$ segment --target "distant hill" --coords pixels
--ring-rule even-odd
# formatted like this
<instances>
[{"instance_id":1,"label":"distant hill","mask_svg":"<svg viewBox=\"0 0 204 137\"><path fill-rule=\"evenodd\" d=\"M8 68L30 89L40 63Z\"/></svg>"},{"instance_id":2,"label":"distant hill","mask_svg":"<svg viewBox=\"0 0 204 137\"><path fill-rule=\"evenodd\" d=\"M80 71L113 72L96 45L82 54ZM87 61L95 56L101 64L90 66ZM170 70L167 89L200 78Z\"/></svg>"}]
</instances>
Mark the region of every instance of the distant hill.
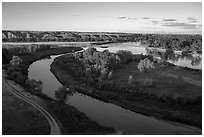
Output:
<instances>
[{"instance_id":1,"label":"distant hill","mask_svg":"<svg viewBox=\"0 0 204 137\"><path fill-rule=\"evenodd\" d=\"M2 33L2 41L5 42L53 42L51 41L60 42L96 42L96 44L105 44L113 42L140 42L144 43L150 47L157 47L167 49L167 48L171 48L174 50L180 50L184 51L197 52L201 53L202 49L202 35L191 35L185 34L187 35L171 34L144 34L122 33L100 32L82 32L60 31L15 31L3 30Z\"/></svg>"}]
</instances>

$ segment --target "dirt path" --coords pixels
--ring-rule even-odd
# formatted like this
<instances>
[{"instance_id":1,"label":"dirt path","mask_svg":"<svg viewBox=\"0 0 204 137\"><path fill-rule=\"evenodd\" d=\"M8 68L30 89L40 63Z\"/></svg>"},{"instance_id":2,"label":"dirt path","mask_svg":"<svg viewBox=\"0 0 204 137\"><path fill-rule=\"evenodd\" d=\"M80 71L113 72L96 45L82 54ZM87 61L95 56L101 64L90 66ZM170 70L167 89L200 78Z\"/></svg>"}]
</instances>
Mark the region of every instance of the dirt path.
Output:
<instances>
[{"instance_id":1,"label":"dirt path","mask_svg":"<svg viewBox=\"0 0 204 137\"><path fill-rule=\"evenodd\" d=\"M202 81L195 80L191 78L183 76L182 75L182 79L183 81L197 86L202 87ZM171 73L165 72L164 72L160 73L160 74L166 77L171 77L176 79L180 78L176 75Z\"/></svg>"},{"instance_id":2,"label":"dirt path","mask_svg":"<svg viewBox=\"0 0 204 137\"><path fill-rule=\"evenodd\" d=\"M13 85L12 87L12 84L6 81L6 80L3 76L2 79L2 83L8 90L9 91L19 98L20 98L30 104L35 108L37 109L44 115L48 122L50 126L50 134L53 135L60 135L62 134L60 130L60 128L58 124L55 119L51 116L52 115L48 113L50 112L48 112L42 107L38 104L34 102L27 97L22 94L15 89Z\"/></svg>"}]
</instances>

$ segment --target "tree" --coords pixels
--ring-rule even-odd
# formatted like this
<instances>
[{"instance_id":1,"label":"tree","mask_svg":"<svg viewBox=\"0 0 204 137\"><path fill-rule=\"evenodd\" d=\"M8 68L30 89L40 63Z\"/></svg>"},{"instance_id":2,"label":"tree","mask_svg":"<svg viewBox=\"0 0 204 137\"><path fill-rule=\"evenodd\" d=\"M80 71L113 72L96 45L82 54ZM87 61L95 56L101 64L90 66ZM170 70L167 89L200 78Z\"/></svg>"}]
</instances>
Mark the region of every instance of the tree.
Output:
<instances>
[{"instance_id":1,"label":"tree","mask_svg":"<svg viewBox=\"0 0 204 137\"><path fill-rule=\"evenodd\" d=\"M120 50L115 53L120 57L120 62L123 64L127 63L131 61L132 61L133 57L132 53L133 52L124 50Z\"/></svg>"},{"instance_id":2,"label":"tree","mask_svg":"<svg viewBox=\"0 0 204 137\"><path fill-rule=\"evenodd\" d=\"M68 95L73 95L73 94L70 88L69 88L65 86L61 86L58 88L59 89L55 91L55 94L56 100L62 103L66 103L67 101L67 95L70 94Z\"/></svg>"},{"instance_id":3,"label":"tree","mask_svg":"<svg viewBox=\"0 0 204 137\"><path fill-rule=\"evenodd\" d=\"M108 75L108 79L112 79L113 75L112 77L113 74L113 71L110 71Z\"/></svg>"},{"instance_id":4,"label":"tree","mask_svg":"<svg viewBox=\"0 0 204 137\"><path fill-rule=\"evenodd\" d=\"M152 62L147 58L145 58L145 59L140 61L138 65L138 69L143 72L147 72L154 68L154 63Z\"/></svg>"},{"instance_id":5,"label":"tree","mask_svg":"<svg viewBox=\"0 0 204 137\"><path fill-rule=\"evenodd\" d=\"M25 84L34 89L35 91L40 92L42 91L43 87L43 82L39 80L29 79L28 78L25 82Z\"/></svg>"},{"instance_id":6,"label":"tree","mask_svg":"<svg viewBox=\"0 0 204 137\"><path fill-rule=\"evenodd\" d=\"M21 72L14 71L9 75L9 79L10 78L16 82L22 84L20 83L24 83L26 78L25 77Z\"/></svg>"},{"instance_id":7,"label":"tree","mask_svg":"<svg viewBox=\"0 0 204 137\"><path fill-rule=\"evenodd\" d=\"M129 76L128 83L128 84L132 84L134 80L133 77L134 76Z\"/></svg>"},{"instance_id":8,"label":"tree","mask_svg":"<svg viewBox=\"0 0 204 137\"><path fill-rule=\"evenodd\" d=\"M11 61L10 62L11 65L16 66L20 64L21 62L22 64L22 59L21 58L17 56L13 56Z\"/></svg>"},{"instance_id":9,"label":"tree","mask_svg":"<svg viewBox=\"0 0 204 137\"><path fill-rule=\"evenodd\" d=\"M103 79L107 78L108 71L109 70L105 68L101 70L101 78Z\"/></svg>"}]
</instances>

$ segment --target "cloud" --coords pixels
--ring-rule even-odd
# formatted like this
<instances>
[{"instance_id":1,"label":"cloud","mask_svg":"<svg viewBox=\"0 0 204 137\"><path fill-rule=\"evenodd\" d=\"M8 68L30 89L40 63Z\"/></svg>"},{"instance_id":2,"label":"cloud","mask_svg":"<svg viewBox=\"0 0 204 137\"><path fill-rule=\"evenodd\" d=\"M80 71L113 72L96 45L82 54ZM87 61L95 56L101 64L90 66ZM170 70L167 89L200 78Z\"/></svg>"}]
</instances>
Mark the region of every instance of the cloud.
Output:
<instances>
[{"instance_id":1,"label":"cloud","mask_svg":"<svg viewBox=\"0 0 204 137\"><path fill-rule=\"evenodd\" d=\"M172 22L168 22L170 23L162 24L162 26L173 27L177 27L185 29L196 29L201 27L203 25L199 24L196 24L186 23Z\"/></svg>"},{"instance_id":2,"label":"cloud","mask_svg":"<svg viewBox=\"0 0 204 137\"><path fill-rule=\"evenodd\" d=\"M163 19L163 21L167 22L172 21L176 21L178 19L170 18L168 19Z\"/></svg>"},{"instance_id":3,"label":"cloud","mask_svg":"<svg viewBox=\"0 0 204 137\"><path fill-rule=\"evenodd\" d=\"M122 16L120 16L116 18L120 19L126 19L128 17Z\"/></svg>"},{"instance_id":4,"label":"cloud","mask_svg":"<svg viewBox=\"0 0 204 137\"><path fill-rule=\"evenodd\" d=\"M131 17L126 18L132 20L137 20L137 18L132 17L134 18Z\"/></svg>"},{"instance_id":5,"label":"cloud","mask_svg":"<svg viewBox=\"0 0 204 137\"><path fill-rule=\"evenodd\" d=\"M154 21L150 21L154 24L152 25L156 25L160 23L160 21L152 20Z\"/></svg>"},{"instance_id":6,"label":"cloud","mask_svg":"<svg viewBox=\"0 0 204 137\"><path fill-rule=\"evenodd\" d=\"M198 22L198 19L191 17L187 17L186 19L191 23L195 23Z\"/></svg>"},{"instance_id":7,"label":"cloud","mask_svg":"<svg viewBox=\"0 0 204 137\"><path fill-rule=\"evenodd\" d=\"M150 17L144 17L141 19L150 19Z\"/></svg>"},{"instance_id":8,"label":"cloud","mask_svg":"<svg viewBox=\"0 0 204 137\"><path fill-rule=\"evenodd\" d=\"M115 18L122 19L135 20L137 20L137 18L132 17L120 16Z\"/></svg>"}]
</instances>

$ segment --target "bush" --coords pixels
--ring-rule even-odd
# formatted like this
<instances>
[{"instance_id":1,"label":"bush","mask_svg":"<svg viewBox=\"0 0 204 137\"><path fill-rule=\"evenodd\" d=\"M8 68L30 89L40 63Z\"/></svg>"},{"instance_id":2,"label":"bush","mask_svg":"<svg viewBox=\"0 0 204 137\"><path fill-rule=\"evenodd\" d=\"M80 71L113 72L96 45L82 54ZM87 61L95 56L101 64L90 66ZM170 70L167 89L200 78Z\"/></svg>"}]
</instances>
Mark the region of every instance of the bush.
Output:
<instances>
[{"instance_id":1,"label":"bush","mask_svg":"<svg viewBox=\"0 0 204 137\"><path fill-rule=\"evenodd\" d=\"M133 77L134 76L129 76L128 83L128 84L132 84L134 80Z\"/></svg>"},{"instance_id":2,"label":"bush","mask_svg":"<svg viewBox=\"0 0 204 137\"><path fill-rule=\"evenodd\" d=\"M146 59L140 61L138 65L138 68L140 71L147 72L154 68L154 66L153 62L151 62L148 58L144 58Z\"/></svg>"},{"instance_id":3,"label":"bush","mask_svg":"<svg viewBox=\"0 0 204 137\"><path fill-rule=\"evenodd\" d=\"M101 77L102 79L106 79L108 74L108 69L105 68L101 70Z\"/></svg>"},{"instance_id":4,"label":"bush","mask_svg":"<svg viewBox=\"0 0 204 137\"><path fill-rule=\"evenodd\" d=\"M120 57L120 62L123 64L127 63L133 60L133 55L131 51L120 50L115 53Z\"/></svg>"},{"instance_id":5,"label":"bush","mask_svg":"<svg viewBox=\"0 0 204 137\"><path fill-rule=\"evenodd\" d=\"M14 71L13 72L9 74L9 78L20 84L25 82L26 77L20 72Z\"/></svg>"},{"instance_id":6,"label":"bush","mask_svg":"<svg viewBox=\"0 0 204 137\"><path fill-rule=\"evenodd\" d=\"M108 75L108 79L112 79L113 75L112 77L113 74L113 71L110 71Z\"/></svg>"},{"instance_id":7,"label":"bush","mask_svg":"<svg viewBox=\"0 0 204 137\"><path fill-rule=\"evenodd\" d=\"M21 62L22 64L22 59L17 56L13 56L11 61L10 62L11 65L16 66L20 64Z\"/></svg>"},{"instance_id":8,"label":"bush","mask_svg":"<svg viewBox=\"0 0 204 137\"><path fill-rule=\"evenodd\" d=\"M55 91L55 94L56 100L62 103L66 103L67 101L67 95L69 95L67 94L72 95L72 93L71 89L66 87L67 86L62 86L58 88L59 89Z\"/></svg>"},{"instance_id":9,"label":"bush","mask_svg":"<svg viewBox=\"0 0 204 137\"><path fill-rule=\"evenodd\" d=\"M27 79L25 82L26 85L34 89L35 91L40 92L42 91L43 83L43 82L39 80L40 81L32 79Z\"/></svg>"}]
</instances>

